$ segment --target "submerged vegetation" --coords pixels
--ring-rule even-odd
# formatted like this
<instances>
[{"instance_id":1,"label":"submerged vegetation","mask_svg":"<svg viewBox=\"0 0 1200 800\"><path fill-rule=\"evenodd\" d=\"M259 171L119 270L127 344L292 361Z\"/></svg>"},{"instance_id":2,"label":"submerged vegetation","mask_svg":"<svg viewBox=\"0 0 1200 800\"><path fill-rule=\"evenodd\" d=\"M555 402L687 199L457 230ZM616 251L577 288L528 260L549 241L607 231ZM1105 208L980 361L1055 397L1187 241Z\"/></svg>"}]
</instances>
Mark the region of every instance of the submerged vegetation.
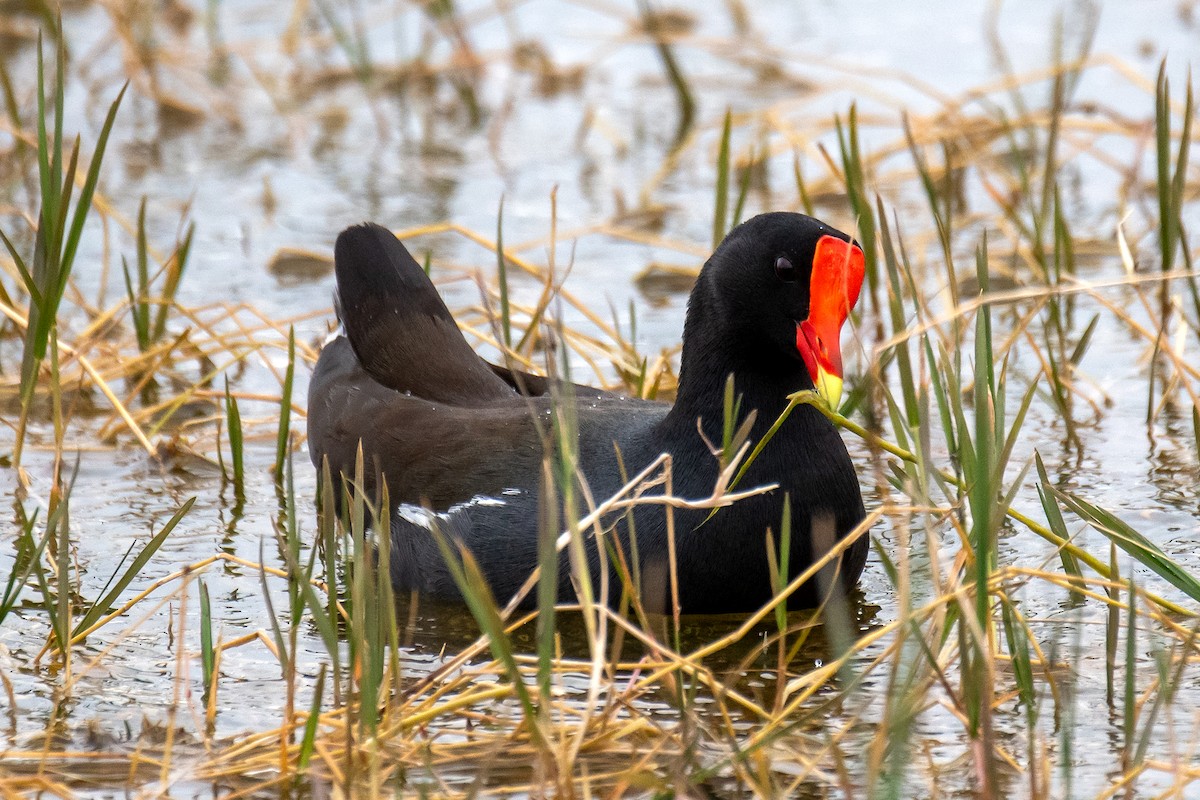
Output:
<instances>
[{"instance_id":1,"label":"submerged vegetation","mask_svg":"<svg viewBox=\"0 0 1200 800\"><path fill-rule=\"evenodd\" d=\"M227 4L70 3L61 22L49 3L26 3L1 18L0 117L0 402L5 403L3 486L13 515L0 547L0 792L250 794L337 790L347 795L780 796L1185 797L1198 791L1200 646L1200 394L1200 278L1190 224L1198 205L1192 81L1168 60L1155 73L1093 49L1097 10L1085 4L1047 36L1047 63L1019 70L994 34L995 80L957 92L882 70L822 67L776 47L747 3L714 4L719 36L690 14L641 1L622 11L561 2L554 8L600 17L608 34L590 61L570 61L543 41L524 4L341 5L324 0L249 19L253 37L229 26ZM300 431L306 375L330 319L325 251L340 226L372 214L435 264L497 265L459 297L466 332L495 357L650 397L670 398L675 386L677 328L654 305L679 301L707 248L746 215L773 208L799 208L857 233L869 274L848 347L847 400L835 410L800 392L843 428L864 485L874 557L859 593L808 613L787 613L782 602L799 584L779 585L775 602L744 618L689 619L600 602L618 588L582 586L578 606L555 606L552 583L531 575L535 613L488 592L467 553L457 574L468 611L393 596L385 564L387 511L312 476ZM599 530L600 515L671 481L669 460L630 478L622 496L593 497L571 456L571 403L564 399L550 431L544 490L561 498L566 518L546 518L541 575ZM318 205L320 232L309 242L305 186L243 187L250 163L312 158L343 168L365 135L376 136L370 168L337 180L364 183L352 209ZM525 135L565 106L578 115L578 131L560 131L580 182L613 191L561 214L564 188L534 196L518 185ZM585 245L633 266L648 301L617 310L588 284ZM725 479L706 504L727 503L757 445L738 430L732 395L719 457ZM612 52L644 55L634 86L654 101L652 115L602 99ZM256 279L243 276L254 236L298 239ZM494 161L510 192L478 180L443 187L468 157ZM216 178L172 170L191 147L228 159ZM241 201L275 225L205 232ZM390 169L403 173L417 211L380 200ZM455 191L474 196L473 222L448 219ZM1088 80L1119 89L1120 107L1098 100ZM259 115L279 116L292 131L263 135ZM194 198L162 187L181 178L200 183ZM381 20L405 43L392 58ZM162 143L130 131L152 122Z\"/></svg>"}]
</instances>

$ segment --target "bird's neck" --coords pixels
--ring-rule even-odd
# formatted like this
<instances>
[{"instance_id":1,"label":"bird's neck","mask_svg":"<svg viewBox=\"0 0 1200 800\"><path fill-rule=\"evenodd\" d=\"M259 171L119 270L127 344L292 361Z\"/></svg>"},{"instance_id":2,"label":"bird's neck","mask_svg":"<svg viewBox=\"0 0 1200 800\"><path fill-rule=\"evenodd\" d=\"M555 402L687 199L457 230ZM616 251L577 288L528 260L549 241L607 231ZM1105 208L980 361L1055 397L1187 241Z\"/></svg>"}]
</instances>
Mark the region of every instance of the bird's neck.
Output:
<instances>
[{"instance_id":1,"label":"bird's neck","mask_svg":"<svg viewBox=\"0 0 1200 800\"><path fill-rule=\"evenodd\" d=\"M689 305L684 334L685 347L682 355L679 385L675 404L669 416L669 423L695 428L697 418L702 419L706 435L719 435L723 424L726 384L729 376L733 375L735 400L740 398L740 420L753 409L758 413L753 433L760 436L786 408L789 394L812 386L801 360L796 359L794 364L781 359L768 342L749 338L754 330L752 325L738 326L739 321L722 318L710 295L702 291L694 293Z\"/></svg>"}]
</instances>

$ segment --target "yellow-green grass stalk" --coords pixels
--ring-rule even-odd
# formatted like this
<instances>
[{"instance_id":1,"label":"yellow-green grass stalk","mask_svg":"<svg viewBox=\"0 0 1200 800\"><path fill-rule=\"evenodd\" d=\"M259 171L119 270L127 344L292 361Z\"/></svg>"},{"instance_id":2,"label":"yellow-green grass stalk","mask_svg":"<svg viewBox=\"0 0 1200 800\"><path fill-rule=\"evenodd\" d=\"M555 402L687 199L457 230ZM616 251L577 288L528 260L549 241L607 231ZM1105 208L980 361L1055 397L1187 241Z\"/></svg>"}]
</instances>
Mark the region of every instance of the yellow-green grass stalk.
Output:
<instances>
[{"instance_id":1,"label":"yellow-green grass stalk","mask_svg":"<svg viewBox=\"0 0 1200 800\"><path fill-rule=\"evenodd\" d=\"M290 448L291 437L290 424L292 399L295 370L295 333L294 326L289 326L287 357L287 365L281 389L280 412L276 438L276 454L273 472L277 487L282 487L285 465Z\"/></svg>"}]
</instances>

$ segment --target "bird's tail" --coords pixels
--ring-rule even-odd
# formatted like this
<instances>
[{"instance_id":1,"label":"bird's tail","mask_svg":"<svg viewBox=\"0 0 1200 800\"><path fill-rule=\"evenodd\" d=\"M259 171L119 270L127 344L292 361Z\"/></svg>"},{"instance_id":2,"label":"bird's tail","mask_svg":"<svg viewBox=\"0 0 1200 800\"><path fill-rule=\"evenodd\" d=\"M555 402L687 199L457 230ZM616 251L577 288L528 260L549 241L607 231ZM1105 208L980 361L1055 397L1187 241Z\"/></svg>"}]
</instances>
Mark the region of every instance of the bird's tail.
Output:
<instances>
[{"instance_id":1,"label":"bird's tail","mask_svg":"<svg viewBox=\"0 0 1200 800\"><path fill-rule=\"evenodd\" d=\"M433 401L461 403L479 402L512 395L513 389L500 379L467 343L431 281L404 246L389 230L371 222L345 229L336 240L335 259L339 312L345 332L361 365L372 378L387 387Z\"/></svg>"}]
</instances>

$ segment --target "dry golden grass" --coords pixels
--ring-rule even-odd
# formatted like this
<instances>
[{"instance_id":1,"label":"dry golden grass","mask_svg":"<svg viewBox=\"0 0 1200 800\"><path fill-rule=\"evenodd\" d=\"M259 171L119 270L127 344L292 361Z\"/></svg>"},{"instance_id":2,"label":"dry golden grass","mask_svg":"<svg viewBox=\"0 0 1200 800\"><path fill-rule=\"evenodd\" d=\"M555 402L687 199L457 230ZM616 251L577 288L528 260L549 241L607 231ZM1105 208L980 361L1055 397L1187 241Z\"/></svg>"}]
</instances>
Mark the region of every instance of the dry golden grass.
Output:
<instances>
[{"instance_id":1,"label":"dry golden grass","mask_svg":"<svg viewBox=\"0 0 1200 800\"><path fill-rule=\"evenodd\" d=\"M651 16L589 4L624 19L628 33L599 51L646 44L697 50L743 70L746 91L763 81L794 90L733 117L727 196L742 184L774 205L808 209L873 243L879 259L854 332L861 373L845 427L863 440L862 478L876 508L871 517L889 605L885 619L854 622L867 603L838 597L814 613L777 617L773 604L698 641L680 634L681 620L617 613L596 602L559 610L586 632L575 641L560 636L552 653L522 645L537 620L497 605L507 636L482 636L426 671L408 669L393 646L412 622L399 619L392 640L344 653L364 626L346 578L219 552L134 589L70 641L74 647L101 628L116 632L101 651L72 656L49 635L37 658L62 669L58 692L69 698L81 676L103 669L125 639L169 616L177 641L190 641L198 627L196 581L214 566L233 564L261 577L273 623L211 646L217 675L206 701L193 692L186 647L177 647L172 700L161 730L144 730L131 748L64 749L53 733L0 750L0 793L70 795L128 787L149 795L212 787L228 796L334 789L340 794L625 796L903 796L973 792L981 796L1061 797L1075 767L1061 764L1073 741L1087 741L1096 703L1121 721L1120 761L1104 775L1080 775L1094 797L1129 796L1149 785L1162 797L1187 797L1199 784L1194 682L1200 661L1194 596L1122 575L1116 549L1079 545L1080 517L1099 529L1106 520L1075 507L1068 534L1033 515L1054 486L1024 481L1030 455L998 475L992 499L1013 517L1005 536L1041 535L1037 559L1008 563L975 533L971 486L947 431L974 436L984 385L954 354L973 351L984 314L997 319L986 353L1011 390L1010 416L1026 389L1044 415L1060 418L1053 442L1001 426L1026 450L1075 441L1108 412L1112 392L1081 364L1092 314L1142 348L1146 380L1126 390L1146 395L1148 431L1198 413L1200 376L1192 354L1200 328L1193 249L1184 235L1173 269L1154 271L1161 180L1119 157L1115 142L1154 152L1155 82L1112 56L1090 54L950 96L909 76L841 64L839 89L886 103L895 84L937 103L932 114L857 114L852 131L871 135L860 156L830 148L851 122L810 111L821 89L804 78L808 64L754 36L708 39L683 15ZM284 393L237 390L240 370L254 369L284 384L289 329L331 316L327 309L271 320L248 304L185 305L166 297L172 333L143 351L136 342L127 298L87 297L73 284L58 323L58 376L43 366L38 412L63 428L30 444L53 454L50 509L71 491L62 466L75 449L144 449L150 459L198 458L227 467L223 377L230 376L234 398L275 410L243 421L247 453L264 472ZM509 58L535 73L542 93L571 92L594 77L591 65L555 65L527 45L510 52L479 52L469 31L503 16L494 9L431 16L430 31L445 47L398 64L372 62L356 36L358 22L295 3L277 40L221 40L200 49L182 34L200 24L182 5L160 20L135 3L103 3L132 89L179 125L243 122L239 95L263 90L282 113L339 115L335 90L362 83L362 103L403 85L435 105L451 85L465 115L479 111L473 88L482 69ZM549 330L605 385L664 398L675 391L677 347L644 354L568 278L570 242L593 239L647 245L679 274L697 269L708 247L661 231L683 212L663 204L668 184L686 165L718 162L720 121L701 117L641 185L627 188L613 219L551 231L544 237L504 245L504 260L544 286L536 304L513 303L510 323L525 338L507 353L518 364L540 369ZM283 717L233 738L212 735L213 720L226 702L244 702L219 670L243 648L260 648L280 663ZM1054 212L1060 170L1083 162L1117 182L1120 231L1060 230ZM303 621L275 614L307 587L326 602L343 638L313 713L314 680L296 665L296 629L319 615L302 604ZM1098 70L1145 91L1142 109L1031 102L1001 117L1006 98ZM0 117L4 181L36 184L37 164L17 149L38 146L29 120ZM117 244L137 237L133 200L96 194L94 209L104 228L107 276ZM499 349L500 286L489 277L478 304L457 315L473 342ZM495 263L496 238L447 221L397 232L408 241L463 239L479 245L471 265ZM38 210L0 203L0 225L17 242L31 242ZM1055 593L1070 597L1075 617L1039 618L1026 614L1023 598ZM1099 662L1081 650L1103 640L1112 698L1082 684ZM218 86L203 67L212 58L238 58L248 72ZM28 301L7 290L0 307L11 332L26 327ZM984 259L994 291L980 295L972 266L984 230L990 239ZM29 39L38 23L16 16L0 21L0 35ZM554 299L588 321L587 331L553 323ZM13 409L20 395L19 374L0 375L0 402ZM1195 208L1195 168L1183 166L1182 202ZM577 529L625 499L595 498ZM589 119L589 130L625 145L629 134ZM978 564L988 559L984 619L978 615ZM51 546L41 557L61 582L71 578ZM297 341L299 369L316 359L318 342ZM286 53L295 73L281 76L262 54ZM1174 95L1172 153L1180 147L1181 96ZM150 248L156 274L165 274L174 255ZM21 285L14 261L0 254L9 287ZM377 722L357 697L378 690ZM1074 650L1050 628L1076 625ZM963 420L941 420L938 393ZM795 177L770 174L795 155ZM358 556L343 540L339 568ZM920 403L910 404L905 381L920 389ZM350 67L322 66L340 51Z\"/></svg>"}]
</instances>

